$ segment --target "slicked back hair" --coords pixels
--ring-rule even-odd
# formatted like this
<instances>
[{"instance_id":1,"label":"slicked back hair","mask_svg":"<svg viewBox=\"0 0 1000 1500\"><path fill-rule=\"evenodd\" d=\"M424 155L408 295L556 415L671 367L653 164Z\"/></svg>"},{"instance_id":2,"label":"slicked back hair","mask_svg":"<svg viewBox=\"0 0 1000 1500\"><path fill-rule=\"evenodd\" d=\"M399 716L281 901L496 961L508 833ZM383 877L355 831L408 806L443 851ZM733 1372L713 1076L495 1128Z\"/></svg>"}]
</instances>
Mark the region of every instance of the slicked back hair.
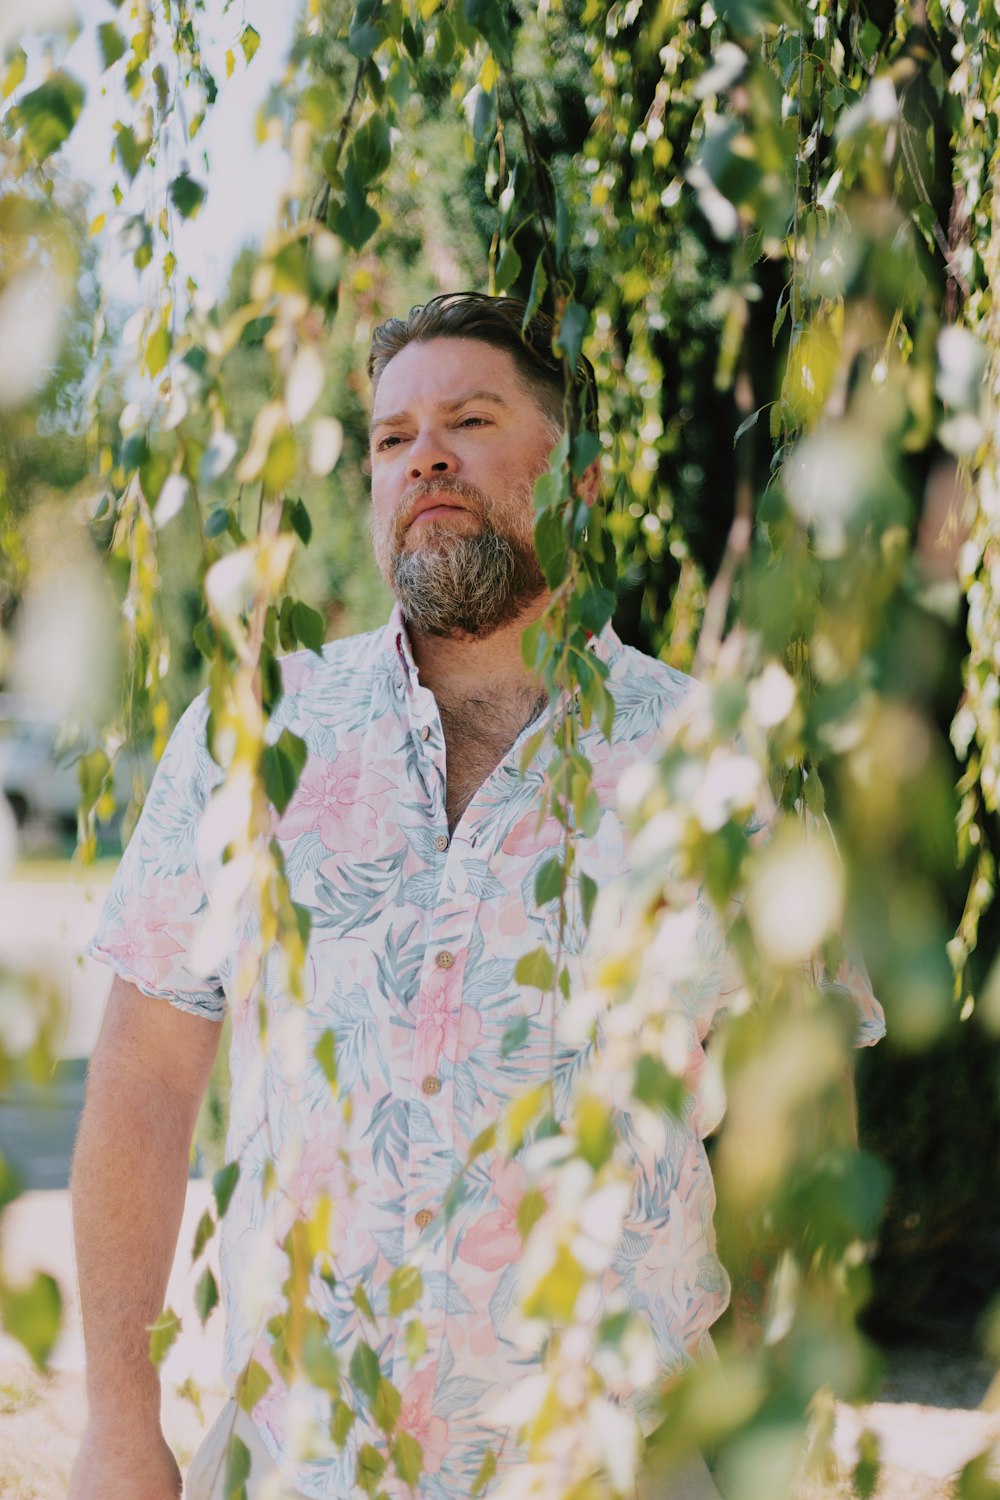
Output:
<instances>
[{"instance_id":1,"label":"slicked back hair","mask_svg":"<svg viewBox=\"0 0 1000 1500\"><path fill-rule=\"evenodd\" d=\"M440 338L469 339L509 352L519 373L546 417L564 427L564 375L561 357L553 351L554 323L545 313L535 312L522 332L527 303L514 297L499 298L473 292L448 293L412 308L407 318L391 318L374 329L367 367L375 393L382 373L392 358L410 344ZM585 393L585 427L597 430L596 381L591 363L581 355L576 366L577 383Z\"/></svg>"}]
</instances>

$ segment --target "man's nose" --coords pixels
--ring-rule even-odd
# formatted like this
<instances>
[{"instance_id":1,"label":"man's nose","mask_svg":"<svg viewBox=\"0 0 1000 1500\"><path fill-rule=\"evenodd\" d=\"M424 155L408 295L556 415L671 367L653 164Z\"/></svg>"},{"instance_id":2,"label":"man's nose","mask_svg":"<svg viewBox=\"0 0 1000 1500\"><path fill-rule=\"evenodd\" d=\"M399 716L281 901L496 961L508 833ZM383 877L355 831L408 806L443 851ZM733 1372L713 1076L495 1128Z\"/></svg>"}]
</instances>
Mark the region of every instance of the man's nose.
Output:
<instances>
[{"instance_id":1,"label":"man's nose","mask_svg":"<svg viewBox=\"0 0 1000 1500\"><path fill-rule=\"evenodd\" d=\"M411 482L453 474L457 471L457 459L442 435L431 431L420 433L416 439L409 453L408 476Z\"/></svg>"}]
</instances>

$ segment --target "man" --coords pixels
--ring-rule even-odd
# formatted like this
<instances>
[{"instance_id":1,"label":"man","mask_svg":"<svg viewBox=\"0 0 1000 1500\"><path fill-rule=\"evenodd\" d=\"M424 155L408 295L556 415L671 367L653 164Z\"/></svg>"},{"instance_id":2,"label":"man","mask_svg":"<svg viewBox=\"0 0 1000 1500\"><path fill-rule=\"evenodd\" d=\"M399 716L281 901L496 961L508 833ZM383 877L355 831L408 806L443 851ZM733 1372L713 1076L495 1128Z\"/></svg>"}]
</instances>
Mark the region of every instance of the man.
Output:
<instances>
[{"instance_id":1,"label":"man","mask_svg":"<svg viewBox=\"0 0 1000 1500\"><path fill-rule=\"evenodd\" d=\"M93 950L118 970L91 1073L72 1186L88 1367L89 1423L71 1486L71 1500L169 1500L180 1492L179 1471L160 1433L158 1379L147 1357L147 1328L160 1312L182 1209L191 1137L227 1001L233 1017L230 1158L241 1171L223 1226L221 1267L227 1324L225 1372L231 1388L252 1357L271 1380L249 1418L231 1402L191 1468L189 1500L216 1500L229 1432L239 1434L254 1459L249 1494L285 1457L294 1494L347 1500L358 1443L371 1434L365 1399L353 1392L358 1418L346 1444L291 1465L295 1414L271 1344L288 1262L277 1246L325 1194L333 1201L332 1275L314 1278L309 1293L345 1374L359 1337L376 1348L380 1372L401 1392L399 1427L422 1445L425 1500L461 1500L492 1453L500 1476L516 1456L516 1437L491 1425L490 1406L525 1370L511 1333L521 1241L516 1214L526 1185L521 1164L485 1154L465 1174L465 1197L450 1218L440 1209L472 1142L514 1095L553 1072L557 1114L583 1056L552 1045L549 1008L513 979L517 959L553 936L553 909L535 907L535 874L561 835L534 813L548 751L522 780L519 753L546 702L523 667L519 639L549 598L532 547L532 491L561 429L562 379L547 320L536 316L522 340L523 304L466 294L442 297L375 331L370 364L375 393L370 446L373 540L378 563L398 602L387 629L289 659L275 724L303 737L310 753L296 794L278 825L293 898L311 911L304 1010L283 996L276 968L262 970L267 1041L262 1044L257 1000L234 983L241 949L254 942L250 922L217 977L192 973L187 957L216 870L197 856L196 822L219 776L205 748L205 703L196 701L174 733L106 906ZM628 1304L648 1317L665 1370L705 1346L728 1289L712 1248L710 1175L699 1138L678 1130L674 1158L661 1164L631 1223L650 1237L650 1266L671 1255L671 1275L649 1276L625 1257L616 1271ZM621 645L609 628L591 643L618 706L611 745L594 729L580 733L604 812L597 833L579 841L579 865L601 884L617 877L626 858L613 792L622 770L653 750L689 680ZM400 1319L388 1316L388 1276L417 1257L423 1274L421 1302ZM337 1100L315 1053L329 1031L336 1037ZM307 1416L328 1426L329 1401L315 1390ZM353 1297L361 1285L375 1308L374 1330ZM405 1325L419 1316L425 1350L407 1341ZM720 996L703 1001L702 1036Z\"/></svg>"}]
</instances>

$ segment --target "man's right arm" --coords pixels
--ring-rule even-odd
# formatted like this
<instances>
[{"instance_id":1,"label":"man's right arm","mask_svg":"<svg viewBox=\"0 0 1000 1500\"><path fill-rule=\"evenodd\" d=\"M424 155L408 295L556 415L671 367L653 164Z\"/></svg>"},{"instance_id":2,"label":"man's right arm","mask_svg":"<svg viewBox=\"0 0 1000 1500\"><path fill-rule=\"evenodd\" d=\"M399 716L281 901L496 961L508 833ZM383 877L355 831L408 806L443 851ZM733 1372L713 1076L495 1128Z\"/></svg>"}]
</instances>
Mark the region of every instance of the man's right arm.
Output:
<instances>
[{"instance_id":1,"label":"man's right arm","mask_svg":"<svg viewBox=\"0 0 1000 1500\"><path fill-rule=\"evenodd\" d=\"M69 1500L173 1500L181 1494L180 1471L161 1433L159 1375L149 1359L149 1327L161 1313L183 1211L193 1130L215 1057L221 1028L217 1022L183 1012L162 999L152 999L116 976L88 1076L86 1103L76 1145L71 1184L75 1242L87 1362L88 1424L70 1484Z\"/></svg>"}]
</instances>

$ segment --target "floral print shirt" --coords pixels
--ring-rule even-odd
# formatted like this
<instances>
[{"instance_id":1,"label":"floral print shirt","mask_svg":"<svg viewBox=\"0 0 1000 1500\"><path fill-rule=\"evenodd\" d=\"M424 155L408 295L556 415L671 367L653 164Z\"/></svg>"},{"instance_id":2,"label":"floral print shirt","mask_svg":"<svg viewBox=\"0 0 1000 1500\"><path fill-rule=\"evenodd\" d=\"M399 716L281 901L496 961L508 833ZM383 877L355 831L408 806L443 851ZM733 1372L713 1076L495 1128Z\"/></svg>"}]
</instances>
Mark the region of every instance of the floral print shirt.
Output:
<instances>
[{"instance_id":1,"label":"floral print shirt","mask_svg":"<svg viewBox=\"0 0 1000 1500\"><path fill-rule=\"evenodd\" d=\"M398 1424L423 1446L422 1500L455 1500L470 1493L488 1448L499 1455L498 1478L516 1456L516 1442L489 1422L490 1408L530 1364L511 1336L522 1242L516 1215L528 1181L521 1162L484 1152L464 1174L464 1195L449 1216L438 1212L474 1141L512 1097L549 1076L552 1048L547 997L514 981L517 960L554 937L555 905L535 906L535 876L563 836L554 819L537 826L536 806L547 757L544 748L522 780L518 765L529 727L471 800L452 834L447 824L445 742L434 696L421 684L398 608L386 629L288 657L274 731L287 727L305 740L309 754L296 792L277 826L293 898L311 912L304 1007L285 996L278 963L264 962L263 1003L243 979L255 932L248 920L215 975L197 973L191 946L211 905L220 865L199 852L200 815L220 774L205 748L205 699L191 705L170 741L106 904L91 950L144 993L202 1017L232 1016L231 1115L226 1159L240 1162L240 1175L222 1229L221 1264L226 1317L225 1374L232 1384L251 1356L273 1377L252 1415L275 1457L294 1439L299 1399L326 1428L330 1414L323 1391L288 1392L278 1376L265 1326L279 1306L288 1263L278 1247L294 1217L312 1213L323 1194L332 1202L333 1274L316 1280L310 1292L345 1377L359 1336L376 1348L381 1371L402 1394ZM666 1156L641 1176L613 1276L617 1293L649 1322L665 1372L707 1346L709 1328L727 1304L729 1282L713 1251L713 1183L694 1117L672 1126ZM579 866L603 887L623 872L628 852L613 797L621 772L656 749L665 724L691 687L690 678L621 644L609 628L590 644L607 668L617 711L610 745L596 726L580 735L603 811L597 831L579 842ZM305 1495L347 1500L358 1444L372 1437L358 1422L347 1442L299 1463L294 1482ZM701 981L684 989L699 1049L726 997L722 939L706 938ZM421 1266L423 1294L406 1318L389 1316L389 1276L413 1260ZM556 1112L587 1053L555 1043ZM866 986L858 985L862 1042L881 1035L880 1013ZM316 1054L330 1032L335 1038L337 1097ZM413 1315L423 1323L427 1347L415 1360L402 1330ZM373 1323L352 1295L360 1283L370 1296Z\"/></svg>"}]
</instances>

